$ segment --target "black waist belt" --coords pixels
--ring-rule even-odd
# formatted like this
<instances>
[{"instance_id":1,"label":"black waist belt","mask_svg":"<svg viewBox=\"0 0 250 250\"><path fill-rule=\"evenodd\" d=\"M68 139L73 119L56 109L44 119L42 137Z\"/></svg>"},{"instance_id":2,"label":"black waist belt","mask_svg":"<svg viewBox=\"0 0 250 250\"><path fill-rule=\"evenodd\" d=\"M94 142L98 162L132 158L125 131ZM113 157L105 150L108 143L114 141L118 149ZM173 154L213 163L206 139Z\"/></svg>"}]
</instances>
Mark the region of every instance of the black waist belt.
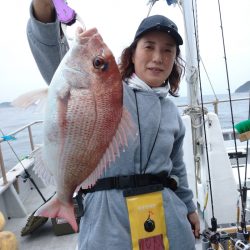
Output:
<instances>
[{"instance_id":1,"label":"black waist belt","mask_svg":"<svg viewBox=\"0 0 250 250\"><path fill-rule=\"evenodd\" d=\"M87 189L83 189L81 190L84 194L93 192L98 191L115 189L119 189L124 190L124 189L140 187L160 184L164 187L169 188L174 191L177 189L178 185L178 181L176 176L174 177L168 177L165 171L161 173L157 174L143 174L139 175L139 174L134 175L122 176L109 177L100 179L97 180L96 184L92 187Z\"/></svg>"}]
</instances>

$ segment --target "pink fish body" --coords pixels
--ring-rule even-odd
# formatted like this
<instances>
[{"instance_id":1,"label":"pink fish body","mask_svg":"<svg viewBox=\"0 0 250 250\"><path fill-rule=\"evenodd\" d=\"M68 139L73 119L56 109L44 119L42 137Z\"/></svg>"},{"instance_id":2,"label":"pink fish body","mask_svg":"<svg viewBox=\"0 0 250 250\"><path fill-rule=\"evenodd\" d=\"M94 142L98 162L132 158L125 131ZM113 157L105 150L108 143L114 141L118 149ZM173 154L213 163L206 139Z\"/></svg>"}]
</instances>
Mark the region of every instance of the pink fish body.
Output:
<instances>
[{"instance_id":1,"label":"pink fish body","mask_svg":"<svg viewBox=\"0 0 250 250\"><path fill-rule=\"evenodd\" d=\"M39 175L44 177L48 182L56 184L56 195L36 212L36 215L54 218L63 218L67 220L75 231L77 231L77 224L75 218L72 196L79 185L92 186L112 160L113 162L119 154L120 147L124 147L127 143L126 134L131 128L131 124L129 114L123 109L123 87L120 73L114 57L96 29L84 31L79 28L77 32L75 42L60 64L50 84L48 94L48 99L44 124L44 143L40 155L45 169L41 169L41 165L37 164L36 169Z\"/></svg>"}]
</instances>

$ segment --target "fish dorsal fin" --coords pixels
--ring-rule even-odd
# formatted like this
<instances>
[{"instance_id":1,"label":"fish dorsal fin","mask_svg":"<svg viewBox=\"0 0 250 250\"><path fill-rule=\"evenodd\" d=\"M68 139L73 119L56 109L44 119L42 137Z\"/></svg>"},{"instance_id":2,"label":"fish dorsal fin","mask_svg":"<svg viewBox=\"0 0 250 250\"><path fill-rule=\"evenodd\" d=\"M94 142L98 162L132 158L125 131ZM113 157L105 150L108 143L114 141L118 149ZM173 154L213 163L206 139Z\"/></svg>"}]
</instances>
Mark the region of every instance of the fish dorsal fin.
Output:
<instances>
[{"instance_id":1,"label":"fish dorsal fin","mask_svg":"<svg viewBox=\"0 0 250 250\"><path fill-rule=\"evenodd\" d=\"M34 158L34 167L33 169L35 173L40 178L48 185L52 185L56 186L56 182L54 177L50 171L46 167L46 165L44 161L42 156L43 146L40 146L40 147L33 151L30 156Z\"/></svg>"},{"instance_id":2,"label":"fish dorsal fin","mask_svg":"<svg viewBox=\"0 0 250 250\"><path fill-rule=\"evenodd\" d=\"M37 105L39 109L42 109L45 105L46 99L47 101L48 92L48 88L44 88L42 89L41 89L30 91L19 96L15 99L12 102L12 106L18 107L21 108L28 108L33 105Z\"/></svg>"},{"instance_id":3,"label":"fish dorsal fin","mask_svg":"<svg viewBox=\"0 0 250 250\"><path fill-rule=\"evenodd\" d=\"M128 148L128 138L131 137L133 138L135 136L136 132L135 126L130 114L126 109L127 108L123 108L122 117L115 134L110 143L99 163L95 169L89 176L81 185L83 188L87 188L92 186L96 183L97 179L99 179L105 170L110 164L110 163L115 161L117 157L120 157L120 150L124 151L127 146Z\"/></svg>"}]
</instances>

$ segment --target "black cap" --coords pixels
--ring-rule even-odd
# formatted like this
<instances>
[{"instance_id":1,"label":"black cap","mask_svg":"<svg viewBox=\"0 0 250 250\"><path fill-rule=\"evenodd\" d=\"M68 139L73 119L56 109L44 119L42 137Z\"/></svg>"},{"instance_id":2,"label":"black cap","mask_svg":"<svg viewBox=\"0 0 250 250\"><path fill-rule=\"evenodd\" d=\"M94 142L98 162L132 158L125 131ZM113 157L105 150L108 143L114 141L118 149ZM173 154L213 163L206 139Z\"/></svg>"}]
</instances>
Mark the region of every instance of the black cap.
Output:
<instances>
[{"instance_id":1,"label":"black cap","mask_svg":"<svg viewBox=\"0 0 250 250\"><path fill-rule=\"evenodd\" d=\"M183 42L182 38L178 32L178 29L175 23L166 17L161 15L152 15L154 16L150 16L142 20L141 24L139 26L134 39L138 38L139 37L147 32L155 30L164 31L174 38L178 46L183 44Z\"/></svg>"}]
</instances>

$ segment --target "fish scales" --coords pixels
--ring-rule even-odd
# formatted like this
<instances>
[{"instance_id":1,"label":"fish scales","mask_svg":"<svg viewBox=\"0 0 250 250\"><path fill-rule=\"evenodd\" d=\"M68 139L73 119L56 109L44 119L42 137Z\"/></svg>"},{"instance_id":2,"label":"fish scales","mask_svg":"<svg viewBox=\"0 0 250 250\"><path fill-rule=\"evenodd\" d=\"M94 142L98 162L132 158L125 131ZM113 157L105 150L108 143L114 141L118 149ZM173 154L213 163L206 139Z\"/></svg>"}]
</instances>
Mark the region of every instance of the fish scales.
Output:
<instances>
[{"instance_id":1,"label":"fish scales","mask_svg":"<svg viewBox=\"0 0 250 250\"><path fill-rule=\"evenodd\" d=\"M36 171L40 176L44 176L46 171L46 179L56 183L56 194L53 199L43 205L35 214L42 216L63 218L67 220L75 231L77 231L77 225L75 220L73 202L73 192L81 185L93 185L98 177L100 177L106 167L119 156L119 149L127 144L127 134L133 130L132 122L129 114L123 106L123 90L121 76L114 57L112 53L102 39L96 28L85 31L78 29L76 36L76 41L73 45L60 64L56 72L49 87L48 96L48 100L44 124L44 144L40 152L41 161L44 163L36 164ZM40 168L43 164L45 169Z\"/></svg>"}]
</instances>

